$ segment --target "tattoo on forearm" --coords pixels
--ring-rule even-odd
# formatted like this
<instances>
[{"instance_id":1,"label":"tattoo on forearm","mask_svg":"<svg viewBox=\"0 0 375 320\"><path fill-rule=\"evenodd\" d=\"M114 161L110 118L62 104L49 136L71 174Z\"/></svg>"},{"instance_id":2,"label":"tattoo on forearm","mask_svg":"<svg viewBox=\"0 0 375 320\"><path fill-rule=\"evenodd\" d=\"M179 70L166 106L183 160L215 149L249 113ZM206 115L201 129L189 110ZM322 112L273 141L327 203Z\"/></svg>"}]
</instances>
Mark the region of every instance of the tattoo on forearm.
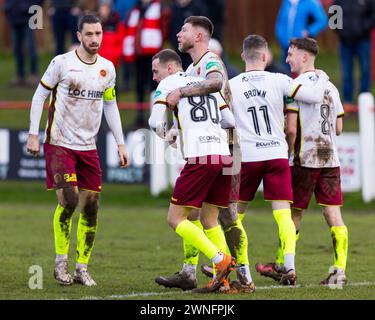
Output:
<instances>
[{"instance_id":1,"label":"tattoo on forearm","mask_svg":"<svg viewBox=\"0 0 375 320\"><path fill-rule=\"evenodd\" d=\"M193 85L183 87L180 89L181 97L196 96L208 95L208 94L220 91L222 86L222 79L208 79L210 80L205 80L201 82L199 82Z\"/></svg>"}]
</instances>

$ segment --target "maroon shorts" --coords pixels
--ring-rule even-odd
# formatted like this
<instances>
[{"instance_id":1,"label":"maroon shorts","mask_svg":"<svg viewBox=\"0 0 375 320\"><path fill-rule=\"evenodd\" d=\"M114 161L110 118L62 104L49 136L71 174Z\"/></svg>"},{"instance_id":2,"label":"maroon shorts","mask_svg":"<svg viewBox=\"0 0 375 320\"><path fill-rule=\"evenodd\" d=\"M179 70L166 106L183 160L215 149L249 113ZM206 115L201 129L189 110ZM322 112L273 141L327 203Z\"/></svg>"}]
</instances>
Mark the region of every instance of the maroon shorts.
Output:
<instances>
[{"instance_id":1,"label":"maroon shorts","mask_svg":"<svg viewBox=\"0 0 375 320\"><path fill-rule=\"evenodd\" d=\"M102 172L100 166L99 158L97 150L81 151L74 150L63 147L44 143L44 152L46 163L46 179L47 189L58 189L67 185L76 186L81 189L97 192L101 192L101 186Z\"/></svg>"},{"instance_id":2,"label":"maroon shorts","mask_svg":"<svg viewBox=\"0 0 375 320\"><path fill-rule=\"evenodd\" d=\"M298 209L307 209L313 192L315 193L316 200L319 205L328 206L341 206L343 202L341 188L340 167L332 168L310 168L298 166L291 167L292 176L293 194L294 202L292 207Z\"/></svg>"},{"instance_id":3,"label":"maroon shorts","mask_svg":"<svg viewBox=\"0 0 375 320\"><path fill-rule=\"evenodd\" d=\"M207 161L194 161L195 163L189 159L182 170L180 175L176 181L171 200L172 204L189 207L201 208L203 202L204 202L221 207L228 207L231 187L231 175L226 175L223 169L231 165L231 156L219 156L215 155L213 156L201 157L200 160L207 157Z\"/></svg>"},{"instance_id":4,"label":"maroon shorts","mask_svg":"<svg viewBox=\"0 0 375 320\"><path fill-rule=\"evenodd\" d=\"M259 186L263 178L263 192L265 200L274 201L287 201L292 202L293 198L291 176L289 164L287 159L273 159L273 160L250 162L242 162L241 171L241 180L239 201L245 202L252 201Z\"/></svg>"}]
</instances>

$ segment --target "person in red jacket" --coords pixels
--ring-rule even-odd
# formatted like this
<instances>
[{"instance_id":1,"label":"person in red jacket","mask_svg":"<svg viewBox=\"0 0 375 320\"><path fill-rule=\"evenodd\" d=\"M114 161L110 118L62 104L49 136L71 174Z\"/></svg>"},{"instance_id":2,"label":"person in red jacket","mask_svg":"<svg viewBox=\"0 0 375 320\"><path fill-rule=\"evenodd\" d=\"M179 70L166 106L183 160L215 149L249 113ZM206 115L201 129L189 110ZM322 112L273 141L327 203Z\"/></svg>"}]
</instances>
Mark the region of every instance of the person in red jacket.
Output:
<instances>
[{"instance_id":1,"label":"person in red jacket","mask_svg":"<svg viewBox=\"0 0 375 320\"><path fill-rule=\"evenodd\" d=\"M125 20L125 30L123 46L123 55L125 62L134 63L135 67L136 93L137 100L140 104L145 102L145 98L146 90L155 90L155 84L152 80L151 66L152 62L152 56L161 50L168 33L170 12L168 8L162 6L160 0L139 0L130 12ZM144 111L141 106L139 106L135 126L145 126Z\"/></svg>"},{"instance_id":2,"label":"person in red jacket","mask_svg":"<svg viewBox=\"0 0 375 320\"><path fill-rule=\"evenodd\" d=\"M113 4L111 0L101 0L99 4L98 12L102 20L103 30L103 36L102 45L100 49L99 54L103 57L111 61L117 70L120 63L122 54L123 35L123 29L120 23L120 17L118 13L113 10Z\"/></svg>"}]
</instances>

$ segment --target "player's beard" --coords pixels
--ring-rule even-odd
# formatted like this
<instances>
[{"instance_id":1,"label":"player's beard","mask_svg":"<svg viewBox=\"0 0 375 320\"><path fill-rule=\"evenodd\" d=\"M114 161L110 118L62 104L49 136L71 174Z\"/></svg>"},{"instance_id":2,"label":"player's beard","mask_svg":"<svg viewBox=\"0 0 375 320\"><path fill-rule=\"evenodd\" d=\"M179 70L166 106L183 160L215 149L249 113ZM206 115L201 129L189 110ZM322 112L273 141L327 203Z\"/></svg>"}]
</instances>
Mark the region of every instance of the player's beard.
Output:
<instances>
[{"instance_id":1,"label":"player's beard","mask_svg":"<svg viewBox=\"0 0 375 320\"><path fill-rule=\"evenodd\" d=\"M86 45L83 41L82 44L87 53L91 54L92 55L97 54L99 50L101 45L100 44L96 47L95 48L88 46L86 46Z\"/></svg>"},{"instance_id":2,"label":"player's beard","mask_svg":"<svg viewBox=\"0 0 375 320\"><path fill-rule=\"evenodd\" d=\"M192 43L184 43L186 44L179 43L178 46L179 51L183 53L187 53L190 49L194 48L194 44Z\"/></svg>"}]
</instances>

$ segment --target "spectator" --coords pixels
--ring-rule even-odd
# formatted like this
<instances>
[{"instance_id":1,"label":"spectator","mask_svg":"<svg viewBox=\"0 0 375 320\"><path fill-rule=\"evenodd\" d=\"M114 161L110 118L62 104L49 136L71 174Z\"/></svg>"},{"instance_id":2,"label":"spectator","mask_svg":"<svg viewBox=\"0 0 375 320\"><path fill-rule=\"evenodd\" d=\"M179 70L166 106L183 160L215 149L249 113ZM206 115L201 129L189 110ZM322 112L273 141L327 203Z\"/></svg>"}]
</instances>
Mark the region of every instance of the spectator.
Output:
<instances>
[{"instance_id":1,"label":"spectator","mask_svg":"<svg viewBox=\"0 0 375 320\"><path fill-rule=\"evenodd\" d=\"M328 19L323 7L318 0L283 0L279 12L276 23L276 36L282 50L281 59L285 67L290 73L290 68L288 64L286 64L286 60L290 39L294 38L309 37L316 37L327 25Z\"/></svg>"},{"instance_id":2,"label":"spectator","mask_svg":"<svg viewBox=\"0 0 375 320\"><path fill-rule=\"evenodd\" d=\"M81 11L80 5L82 1L76 0L51 0L51 7L49 10L49 14L51 17L53 29L54 36L56 41L56 55L65 53L65 36L66 32L70 33L72 43L75 45L79 45L79 42L76 35L77 29L78 16L80 15Z\"/></svg>"},{"instance_id":3,"label":"spectator","mask_svg":"<svg viewBox=\"0 0 375 320\"><path fill-rule=\"evenodd\" d=\"M192 62L190 55L187 53L183 53L178 50L177 33L180 32L186 18L190 16L195 16L206 15L206 8L201 1L197 0L175 0L171 10L172 14L170 30L169 39L172 45L176 52L180 55L182 62L183 69L186 70L187 68Z\"/></svg>"},{"instance_id":4,"label":"spectator","mask_svg":"<svg viewBox=\"0 0 375 320\"><path fill-rule=\"evenodd\" d=\"M208 45L208 49L212 52L219 56L221 58L225 65L227 70L228 79L231 79L241 73L238 69L229 63L225 55L224 54L223 48L219 41L217 39L211 38Z\"/></svg>"},{"instance_id":5,"label":"spectator","mask_svg":"<svg viewBox=\"0 0 375 320\"><path fill-rule=\"evenodd\" d=\"M10 25L13 49L16 65L16 72L17 74L15 78L11 80L10 84L15 86L30 85L34 85L38 83L39 79L37 74L38 64L38 58L32 29L30 28L28 23L31 16L28 12L30 6L35 5L42 5L43 0L38 1L32 0L21 0L17 1L11 0L6 0L4 8L6 17ZM26 56L30 56L30 76L26 79L25 66L25 62ZM26 41L28 49L27 55L24 51L24 45Z\"/></svg>"},{"instance_id":6,"label":"spectator","mask_svg":"<svg viewBox=\"0 0 375 320\"><path fill-rule=\"evenodd\" d=\"M335 0L334 4L341 6L343 10L343 29L336 29L340 42L340 53L342 73L342 82L344 102L344 110L351 111L355 108L352 104L354 87L353 80L353 63L354 57L358 57L361 74L361 79L359 91L364 92L370 91L371 75L371 31L375 25L375 4L374 0Z\"/></svg>"},{"instance_id":7,"label":"spectator","mask_svg":"<svg viewBox=\"0 0 375 320\"><path fill-rule=\"evenodd\" d=\"M123 33L123 29L120 23L120 17L118 13L113 9L113 5L112 0L100 0L99 5L98 12L100 17L102 21L103 31L103 38L101 47L99 53L101 56L111 61L117 70L120 63L122 53Z\"/></svg>"},{"instance_id":8,"label":"spectator","mask_svg":"<svg viewBox=\"0 0 375 320\"><path fill-rule=\"evenodd\" d=\"M145 126L144 111L141 105L145 100L146 89L154 90L156 86L152 79L152 56L160 51L166 38L169 25L169 18L170 12L160 4L160 0L139 0L129 13L125 23L125 33L123 51L124 58L126 62L135 62L136 92L136 97L139 104L135 126Z\"/></svg>"},{"instance_id":9,"label":"spectator","mask_svg":"<svg viewBox=\"0 0 375 320\"><path fill-rule=\"evenodd\" d=\"M134 72L133 71L134 66L133 63L127 62L125 62L122 58L121 62L122 68L122 80L120 83L122 92L123 91L130 91L131 89L131 84L132 80L131 76ZM135 5L137 1L138 0L115 0L114 3L114 7L117 13L119 14L122 25L124 23L127 16L130 11Z\"/></svg>"}]
</instances>

